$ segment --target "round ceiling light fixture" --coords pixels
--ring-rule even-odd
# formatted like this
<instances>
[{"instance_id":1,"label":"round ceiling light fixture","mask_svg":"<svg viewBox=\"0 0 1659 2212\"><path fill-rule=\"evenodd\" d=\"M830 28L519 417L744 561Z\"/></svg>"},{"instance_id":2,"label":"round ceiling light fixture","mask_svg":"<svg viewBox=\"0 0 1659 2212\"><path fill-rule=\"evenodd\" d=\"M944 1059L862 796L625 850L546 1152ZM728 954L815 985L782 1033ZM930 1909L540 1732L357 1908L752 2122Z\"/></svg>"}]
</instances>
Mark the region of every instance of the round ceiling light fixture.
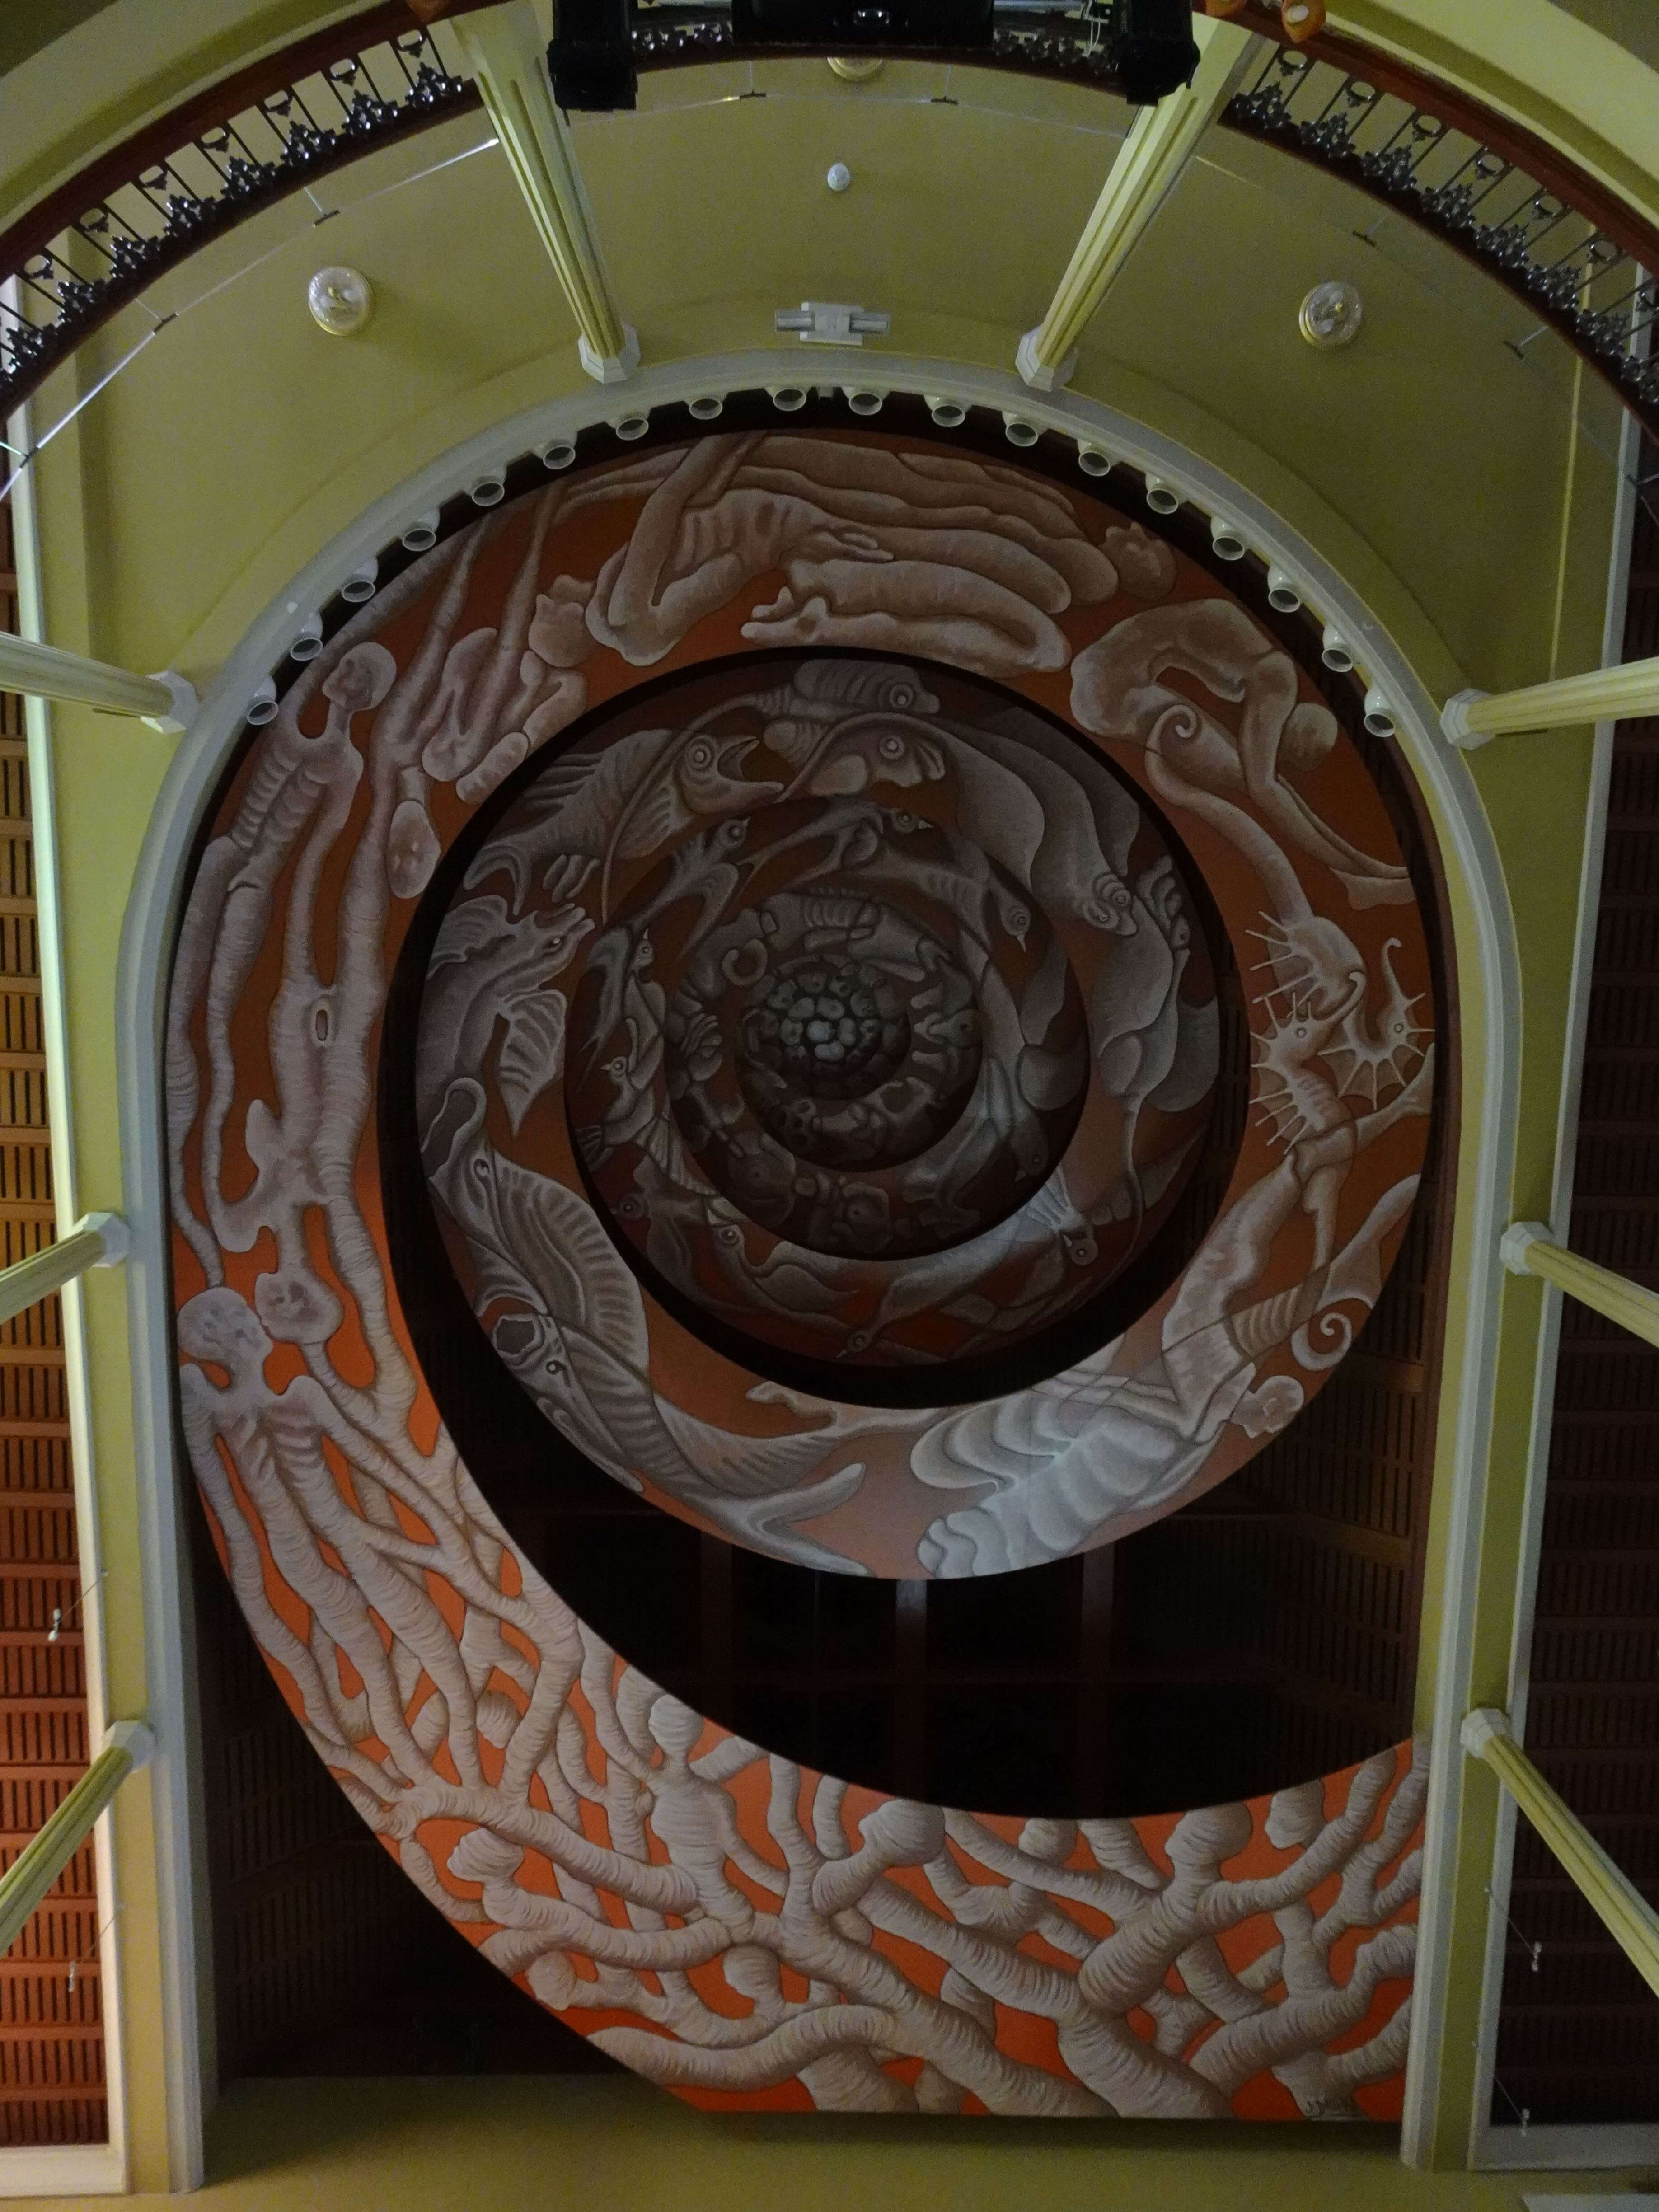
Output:
<instances>
[{"instance_id":1,"label":"round ceiling light fixture","mask_svg":"<svg viewBox=\"0 0 1659 2212\"><path fill-rule=\"evenodd\" d=\"M843 193L849 189L852 182L852 173L847 163L838 161L831 165L826 174L826 184L832 192Z\"/></svg>"},{"instance_id":2,"label":"round ceiling light fixture","mask_svg":"<svg viewBox=\"0 0 1659 2212\"><path fill-rule=\"evenodd\" d=\"M330 266L316 271L307 285L307 300L309 311L317 325L329 335L345 337L359 332L372 318L374 302L372 284L360 271L345 266Z\"/></svg>"},{"instance_id":3,"label":"round ceiling light fixture","mask_svg":"<svg viewBox=\"0 0 1659 2212\"><path fill-rule=\"evenodd\" d=\"M1325 282L1310 291L1298 308L1298 330L1306 342L1318 350L1334 350L1350 344L1358 335L1364 319L1363 298L1356 287L1344 280Z\"/></svg>"},{"instance_id":4,"label":"round ceiling light fixture","mask_svg":"<svg viewBox=\"0 0 1659 2212\"><path fill-rule=\"evenodd\" d=\"M854 57L831 56L828 58L828 66L836 77L846 82L857 83L867 82L879 75L884 66L884 58L879 55Z\"/></svg>"}]
</instances>

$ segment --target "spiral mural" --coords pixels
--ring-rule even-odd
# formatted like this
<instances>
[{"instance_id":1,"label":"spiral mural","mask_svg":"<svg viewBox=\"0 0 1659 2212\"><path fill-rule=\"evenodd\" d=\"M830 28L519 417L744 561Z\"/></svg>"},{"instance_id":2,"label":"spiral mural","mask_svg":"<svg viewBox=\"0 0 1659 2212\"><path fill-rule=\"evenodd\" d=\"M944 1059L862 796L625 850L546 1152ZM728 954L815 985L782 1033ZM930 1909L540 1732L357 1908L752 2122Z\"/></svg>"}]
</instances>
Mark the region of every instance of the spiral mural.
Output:
<instances>
[{"instance_id":1,"label":"spiral mural","mask_svg":"<svg viewBox=\"0 0 1659 2212\"><path fill-rule=\"evenodd\" d=\"M1214 984L1192 899L1149 813L1097 755L996 693L951 674L861 659L741 664L623 708L530 782L475 849L433 950L415 1066L427 1172L475 1305L505 1363L560 1429L615 1476L798 1563L893 1574L979 1572L1042 1553L1035 1531L964 1547L939 1520L936 1482L964 1484L937 1413L872 1415L872 1367L949 1368L1035 1338L1113 1281L1155 1236L1200 1151L1218 1069ZM686 1358L651 1283L752 1340L750 1365L697 1346L696 1413L649 1381ZM781 1399L764 1372L769 1346L823 1362L830 1397ZM798 1416L788 1431L757 1423L757 1393ZM832 1538L799 1527L832 1514Z\"/></svg>"},{"instance_id":2,"label":"spiral mural","mask_svg":"<svg viewBox=\"0 0 1659 2212\"><path fill-rule=\"evenodd\" d=\"M568 477L466 524L346 621L249 744L204 847L181 920L166 1042L183 1425L217 1545L253 1632L317 1751L423 1893L520 1984L653 2081L717 2107L1268 2117L1398 2109L1425 1762L1410 1745L1254 1803L1128 1820L974 1817L817 1776L692 1712L617 1655L544 1583L490 1510L489 1467L462 1465L410 1334L387 1241L377 1086L409 1082L426 1188L452 1268L513 1389L605 1474L713 1534L811 1568L891 1577L1003 1575L1117 1540L1222 1480L1298 1415L1374 1306L1419 1186L1434 1068L1425 933L1382 799L1328 705L1248 611L1147 529L1020 470L872 436L716 436ZM1239 976L1252 1042L1245 1128L1212 1217L1171 1236L1218 1115L1221 973ZM381 1049L387 986L418 912L430 947L409 1066Z\"/></svg>"}]
</instances>

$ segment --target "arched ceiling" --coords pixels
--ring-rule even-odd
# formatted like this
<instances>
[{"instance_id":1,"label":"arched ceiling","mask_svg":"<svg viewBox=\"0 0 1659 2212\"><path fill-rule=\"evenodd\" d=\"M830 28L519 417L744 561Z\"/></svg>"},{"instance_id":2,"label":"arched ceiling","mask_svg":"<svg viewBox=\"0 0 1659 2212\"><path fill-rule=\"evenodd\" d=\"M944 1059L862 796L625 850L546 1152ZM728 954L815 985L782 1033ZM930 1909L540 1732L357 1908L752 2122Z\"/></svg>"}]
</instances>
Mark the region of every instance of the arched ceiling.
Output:
<instances>
[{"instance_id":1,"label":"arched ceiling","mask_svg":"<svg viewBox=\"0 0 1659 2212\"><path fill-rule=\"evenodd\" d=\"M14 9L0 24L0 72L9 72L112 4L112 0L40 0L27 11Z\"/></svg>"},{"instance_id":2,"label":"arched ceiling","mask_svg":"<svg viewBox=\"0 0 1659 2212\"><path fill-rule=\"evenodd\" d=\"M1659 16L1645 0L1555 0L1562 10L1617 43L1650 68L1659 69Z\"/></svg>"},{"instance_id":3,"label":"arched ceiling","mask_svg":"<svg viewBox=\"0 0 1659 2212\"><path fill-rule=\"evenodd\" d=\"M354 0L40 0L0 25L0 70L18 76L9 97L0 210L10 217L123 134L243 63L305 33L362 12ZM1659 207L1659 101L1651 72L1659 64L1647 0L1466 0L1453 17L1435 0L1346 0L1331 9L1330 24L1419 64L1535 130L1652 216ZM1614 58L1619 47L1644 66Z\"/></svg>"},{"instance_id":4,"label":"arched ceiling","mask_svg":"<svg viewBox=\"0 0 1659 2212\"><path fill-rule=\"evenodd\" d=\"M1074 386L1213 456L1330 550L1439 685L1547 673L1557 592L1550 565L1516 574L1509 548L1559 543L1568 485L1610 487L1617 407L1592 385L1577 391L1571 357L1484 276L1342 184L1229 132L1213 132L1086 337ZM106 493L120 518L100 550L100 650L126 664L212 665L309 551L413 468L517 407L582 386L568 311L521 202L480 118L465 116L354 165L319 195L327 224L297 195L202 250L96 336L36 400L37 437L168 315L176 316L87 408L79 432L107 457ZM1127 112L1100 94L1054 82L896 62L871 86L840 85L819 61L756 65L719 64L647 76L637 114L581 119L575 141L616 290L652 364L774 344L774 311L814 295L888 309L893 326L863 357L953 360L1007 374L1017 335L1036 322L1118 146ZM375 284L379 307L368 331L343 344L320 335L303 311L304 283L325 258L360 266ZM1297 335L1296 308L1310 285L1338 275L1360 283L1368 306L1364 342L1341 356L1316 356ZM854 190L837 197L823 181L834 159L853 168ZM1423 482L1455 527L1425 526ZM1569 455L1581 434L1591 441L1576 477Z\"/></svg>"}]
</instances>

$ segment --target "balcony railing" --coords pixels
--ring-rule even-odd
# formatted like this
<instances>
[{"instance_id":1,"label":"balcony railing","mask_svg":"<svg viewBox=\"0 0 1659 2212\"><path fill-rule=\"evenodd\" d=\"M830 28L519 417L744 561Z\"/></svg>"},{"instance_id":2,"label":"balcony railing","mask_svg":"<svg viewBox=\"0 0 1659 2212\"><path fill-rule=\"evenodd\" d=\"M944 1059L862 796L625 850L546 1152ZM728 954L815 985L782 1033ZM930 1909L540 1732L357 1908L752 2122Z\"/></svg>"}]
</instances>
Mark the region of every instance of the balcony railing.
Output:
<instances>
[{"instance_id":1,"label":"balcony railing","mask_svg":"<svg viewBox=\"0 0 1659 2212\"><path fill-rule=\"evenodd\" d=\"M33 210L0 240L0 416L11 412L88 335L184 259L230 228L377 147L477 106L477 92L460 73L453 31L417 26L402 0L395 0L228 79L111 153Z\"/></svg>"},{"instance_id":2,"label":"balcony railing","mask_svg":"<svg viewBox=\"0 0 1659 2212\"><path fill-rule=\"evenodd\" d=\"M105 156L0 236L0 416L13 410L89 334L173 267L239 222L384 143L477 106L477 94L464 75L453 20L485 0L453 0L447 19L420 27L402 0L392 0L223 81ZM1613 383L1633 413L1659 434L1659 362L1648 360L1648 334L1659 313L1659 232L1541 142L1423 76L1352 43L1323 35L1300 47L1285 44L1275 9L1252 0L1242 21L1277 42L1255 76L1223 112L1222 123L1331 171L1474 260ZM1109 93L1117 86L1102 39L1104 0L1067 10L1037 0L1003 0L990 50L962 54L963 64L1082 80ZM765 55L735 40L725 7L642 3L635 34L635 61L642 70Z\"/></svg>"},{"instance_id":3,"label":"balcony railing","mask_svg":"<svg viewBox=\"0 0 1659 2212\"><path fill-rule=\"evenodd\" d=\"M1628 406L1651 428L1659 422L1659 359L1649 360L1649 334L1659 315L1659 236L1539 141L1420 78L1335 40L1274 51L1223 113L1224 124L1332 171L1395 212L1435 234L1521 299L1613 384Z\"/></svg>"}]
</instances>

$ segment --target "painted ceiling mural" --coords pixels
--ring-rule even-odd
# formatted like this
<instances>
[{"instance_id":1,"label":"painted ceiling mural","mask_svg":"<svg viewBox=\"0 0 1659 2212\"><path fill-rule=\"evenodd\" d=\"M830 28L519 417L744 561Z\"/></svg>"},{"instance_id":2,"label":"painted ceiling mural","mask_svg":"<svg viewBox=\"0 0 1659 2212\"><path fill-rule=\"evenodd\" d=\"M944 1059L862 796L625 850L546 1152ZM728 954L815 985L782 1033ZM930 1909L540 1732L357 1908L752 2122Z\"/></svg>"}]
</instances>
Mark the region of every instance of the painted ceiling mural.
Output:
<instances>
[{"instance_id":1,"label":"painted ceiling mural","mask_svg":"<svg viewBox=\"0 0 1659 2212\"><path fill-rule=\"evenodd\" d=\"M717 1535L811 1568L890 1577L997 1576L1118 1540L1221 1481L1298 1415L1375 1305L1419 1185L1433 1080L1427 942L1385 806L1336 719L1285 652L1206 573L1139 525L1019 468L873 435L718 435L568 477L465 525L345 622L250 742L204 844L181 921L166 1040L182 1419L217 1545L253 1632L316 1750L422 1892L522 1986L647 2077L712 2107L1256 2117L1397 2112L1407 2034L1425 1756L1410 1745L1252 1803L1128 1820L975 1817L814 1774L694 1713L616 1654L545 1584L490 1510L489 1467L462 1464L414 1346L389 1249L377 1106L387 990L406 942L430 943L409 1079L428 1195L459 1283L507 1375L561 1435L618 1482ZM1251 1036L1249 1113L1214 1215L1172 1249L1179 1201L1216 1123L1222 973L1239 976Z\"/></svg>"}]
</instances>

